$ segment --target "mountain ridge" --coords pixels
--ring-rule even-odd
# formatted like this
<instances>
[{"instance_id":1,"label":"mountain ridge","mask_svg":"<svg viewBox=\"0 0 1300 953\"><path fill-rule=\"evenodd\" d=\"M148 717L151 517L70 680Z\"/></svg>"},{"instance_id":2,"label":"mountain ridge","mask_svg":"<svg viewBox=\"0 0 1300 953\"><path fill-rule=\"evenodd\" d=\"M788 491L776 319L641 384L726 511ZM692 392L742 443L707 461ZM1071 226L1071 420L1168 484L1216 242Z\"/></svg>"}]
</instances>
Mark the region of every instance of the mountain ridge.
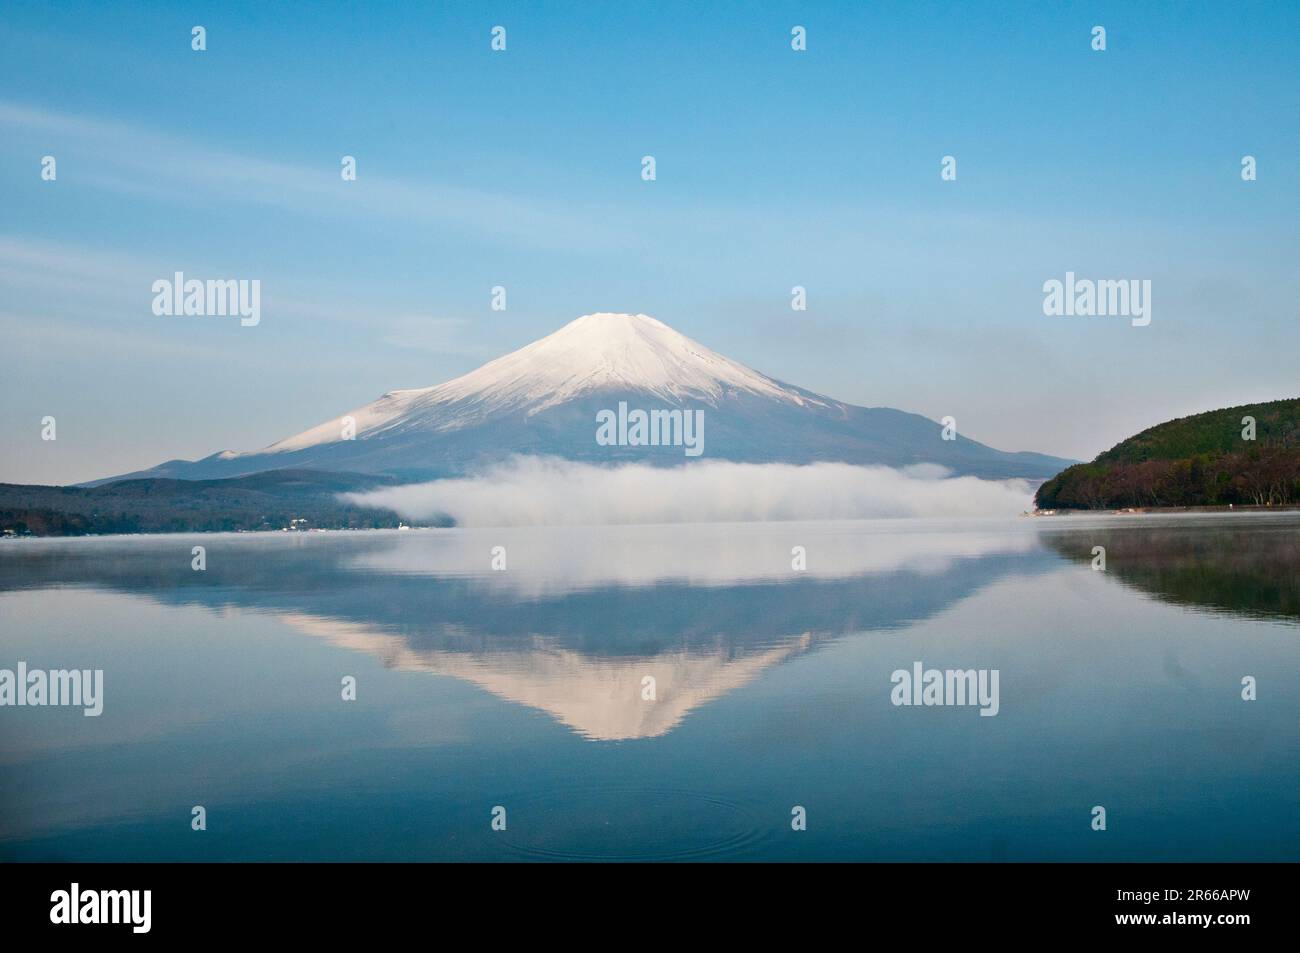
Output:
<instances>
[{"instance_id":1,"label":"mountain ridge","mask_svg":"<svg viewBox=\"0 0 1300 953\"><path fill-rule=\"evenodd\" d=\"M172 460L145 470L84 484L89 486L127 478L214 479L284 468L380 473L412 481L470 474L515 454L547 455L592 462L648 462L659 465L682 464L681 447L600 446L595 442L596 414L627 400L632 406L704 410L708 422L704 456L741 462L807 463L829 461L896 467L935 462L955 472L993 478L1047 478L1074 461L1029 452L1003 452L959 435L955 440L941 440L939 423L898 409L858 407L773 378L713 351L648 315L603 312L581 316L553 333L439 385L389 391L368 404L254 451L225 450L194 461Z\"/></svg>"}]
</instances>

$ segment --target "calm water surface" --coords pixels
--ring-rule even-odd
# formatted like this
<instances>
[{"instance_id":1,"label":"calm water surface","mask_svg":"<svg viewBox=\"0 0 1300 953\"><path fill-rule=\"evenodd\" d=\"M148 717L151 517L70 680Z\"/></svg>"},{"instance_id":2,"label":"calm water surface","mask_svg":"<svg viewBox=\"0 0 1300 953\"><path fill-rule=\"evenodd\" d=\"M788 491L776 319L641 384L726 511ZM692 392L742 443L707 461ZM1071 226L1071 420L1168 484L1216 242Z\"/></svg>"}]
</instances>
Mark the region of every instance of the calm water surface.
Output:
<instances>
[{"instance_id":1,"label":"calm water surface","mask_svg":"<svg viewBox=\"0 0 1300 953\"><path fill-rule=\"evenodd\" d=\"M0 707L0 860L449 859L1300 860L1300 850L1300 514L605 527L0 541L0 668L103 668L104 714L88 719L77 709ZM988 718L971 707L894 707L890 674L918 661L935 668L1000 670L1000 713ZM208 830L190 831L191 806L207 807ZM1108 830L1090 830L1092 806L1107 807ZM1241 679L1258 678L1258 701L1241 700ZM192 546L206 546L207 571L191 570ZM807 809L807 831L791 831L792 806ZM341 678L356 677L357 701L341 700ZM506 807L507 830L491 831L491 809ZM806 548L807 571L791 571L793 546ZM494 546L505 546L506 571L491 570ZM1106 547L1107 571L1091 569L1096 545ZM655 700L642 698L645 677L654 678Z\"/></svg>"}]
</instances>

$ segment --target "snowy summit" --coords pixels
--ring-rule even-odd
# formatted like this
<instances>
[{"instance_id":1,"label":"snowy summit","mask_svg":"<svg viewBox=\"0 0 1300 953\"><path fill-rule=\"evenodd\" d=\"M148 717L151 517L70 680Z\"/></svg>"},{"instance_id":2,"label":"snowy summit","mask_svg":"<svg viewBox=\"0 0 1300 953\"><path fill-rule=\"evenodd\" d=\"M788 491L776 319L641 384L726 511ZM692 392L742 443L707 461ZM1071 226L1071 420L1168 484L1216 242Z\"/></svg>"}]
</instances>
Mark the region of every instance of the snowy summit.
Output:
<instances>
[{"instance_id":1,"label":"snowy summit","mask_svg":"<svg viewBox=\"0 0 1300 953\"><path fill-rule=\"evenodd\" d=\"M936 462L955 472L994 477L1047 477L1069 462L1030 453L1007 454L963 437L941 441L939 423L898 410L855 406L776 380L706 347L645 314L595 313L577 318L546 337L447 382L429 387L389 391L378 399L257 451L219 452L196 462L172 461L133 476L206 479L293 468L391 475L408 480L470 473L519 453L601 462L642 461L666 465L681 464L681 453L655 453L662 448L604 446L594 439L596 417L626 401L639 408L689 409L708 417L709 458L753 462L808 463L826 461L897 466Z\"/></svg>"}]
</instances>

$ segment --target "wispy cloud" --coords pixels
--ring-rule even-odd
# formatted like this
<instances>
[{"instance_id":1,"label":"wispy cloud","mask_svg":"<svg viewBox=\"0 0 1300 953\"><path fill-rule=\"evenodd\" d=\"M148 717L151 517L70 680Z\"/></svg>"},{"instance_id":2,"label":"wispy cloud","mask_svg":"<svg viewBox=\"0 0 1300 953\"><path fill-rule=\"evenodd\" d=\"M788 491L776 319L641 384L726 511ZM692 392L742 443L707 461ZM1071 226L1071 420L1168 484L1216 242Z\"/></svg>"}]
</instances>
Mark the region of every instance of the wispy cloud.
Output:
<instances>
[{"instance_id":1,"label":"wispy cloud","mask_svg":"<svg viewBox=\"0 0 1300 953\"><path fill-rule=\"evenodd\" d=\"M240 153L121 121L93 119L0 100L0 127L8 127L8 136L28 135L47 145L53 137L94 161L84 163L81 181L101 188L183 205L220 200L261 207L270 206L311 215L359 216L452 227L464 233L540 247L567 250L598 250L628 246L635 238L625 230L603 227L601 215L533 197L397 178L367 169L361 156L357 181L342 182L338 164L309 165Z\"/></svg>"},{"instance_id":2,"label":"wispy cloud","mask_svg":"<svg viewBox=\"0 0 1300 953\"><path fill-rule=\"evenodd\" d=\"M419 350L435 354L491 358L495 353L489 348L464 344L471 321L464 318L443 318L421 315L394 315L386 322L390 330L383 338L384 343L405 349Z\"/></svg>"},{"instance_id":3,"label":"wispy cloud","mask_svg":"<svg viewBox=\"0 0 1300 953\"><path fill-rule=\"evenodd\" d=\"M0 310L0 327L9 333L54 343L66 342L68 333L93 336L98 343L150 346L147 329L158 327L158 318L151 313L152 282L159 277L169 278L180 263L152 255L0 234L0 288L10 303L24 303ZM312 279L278 279L267 300L277 316L309 320L315 326L328 323L367 329L387 345L441 355L486 358L494 355L489 349L464 343L472 323L469 319L388 311L369 302L332 295L327 297ZM187 266L181 269L202 275L227 274L230 269L216 265L197 270ZM191 356L203 356L204 347L189 349Z\"/></svg>"},{"instance_id":4,"label":"wispy cloud","mask_svg":"<svg viewBox=\"0 0 1300 953\"><path fill-rule=\"evenodd\" d=\"M890 517L967 517L1013 515L1031 507L1032 487L1025 480L990 481L972 477L950 477L941 467L926 465L902 469L823 463L804 466L710 461L677 468L661 468L637 464L609 468L548 458L518 457L477 477L438 481L346 495L353 502L389 508L416 521L446 514L463 526L594 525L786 520L860 519Z\"/></svg>"}]
</instances>

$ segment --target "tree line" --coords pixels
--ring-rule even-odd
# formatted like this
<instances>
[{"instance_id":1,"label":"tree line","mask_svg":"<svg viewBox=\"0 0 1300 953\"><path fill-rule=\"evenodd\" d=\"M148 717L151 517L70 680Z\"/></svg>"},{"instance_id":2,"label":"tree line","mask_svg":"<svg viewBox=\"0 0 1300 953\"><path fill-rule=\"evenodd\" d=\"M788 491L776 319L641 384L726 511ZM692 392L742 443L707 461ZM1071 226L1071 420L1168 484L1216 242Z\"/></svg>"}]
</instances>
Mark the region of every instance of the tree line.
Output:
<instances>
[{"instance_id":1,"label":"tree line","mask_svg":"<svg viewBox=\"0 0 1300 953\"><path fill-rule=\"evenodd\" d=\"M1300 504L1300 447L1294 440L1274 440L1232 452L1209 452L1178 459L1149 459L1138 462L1098 461L1072 466L1043 484L1035 497L1038 508L1112 509L1135 507L1164 507L1250 505L1259 506Z\"/></svg>"}]
</instances>

